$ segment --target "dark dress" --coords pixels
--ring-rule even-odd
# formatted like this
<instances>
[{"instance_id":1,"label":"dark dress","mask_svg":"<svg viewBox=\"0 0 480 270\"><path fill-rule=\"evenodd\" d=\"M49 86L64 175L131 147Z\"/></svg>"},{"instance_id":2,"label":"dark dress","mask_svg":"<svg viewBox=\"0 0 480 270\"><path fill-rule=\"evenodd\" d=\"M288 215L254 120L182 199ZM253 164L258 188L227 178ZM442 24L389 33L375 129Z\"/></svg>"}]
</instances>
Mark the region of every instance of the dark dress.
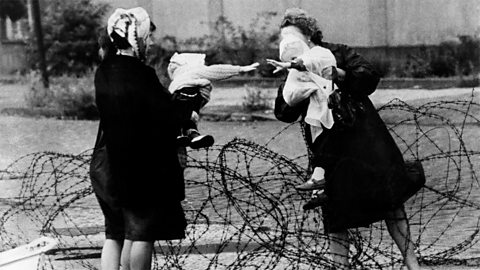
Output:
<instances>
[{"instance_id":1,"label":"dark dress","mask_svg":"<svg viewBox=\"0 0 480 270\"><path fill-rule=\"evenodd\" d=\"M325 170L326 187L325 191L329 198L328 202L322 207L325 230L329 232L338 232L345 229L368 225L376 221L385 219L387 211L392 210L403 205L404 199L402 184L407 177L403 157L387 128L368 97L375 90L379 80L379 76L370 63L350 48L344 45L325 43L320 45L331 50L336 59L338 68L345 70L346 74L344 81L335 81L339 88L350 93L354 99L364 105L365 111L358 115L353 127L349 128L342 127L335 123L332 129L324 129L321 135L312 143L310 129L304 122L308 147L314 155L313 166L322 166ZM275 103L275 114L278 119L285 122L293 122L305 116L308 105L308 98L294 107L287 105L282 94L284 86L280 86Z\"/></svg>"},{"instance_id":2,"label":"dark dress","mask_svg":"<svg viewBox=\"0 0 480 270\"><path fill-rule=\"evenodd\" d=\"M186 225L184 213L180 203L185 197L183 170L180 165L177 154L176 137L179 131L179 121L171 101L171 94L160 83L154 69L147 66L134 57L117 55L107 58L97 69L95 77L96 101L100 115L100 121L106 147L111 176L102 185L94 185L95 194L101 201L102 211L106 207L113 211L120 209L122 217L114 217L115 225L124 222L125 238L133 240L183 239Z\"/></svg>"}]
</instances>

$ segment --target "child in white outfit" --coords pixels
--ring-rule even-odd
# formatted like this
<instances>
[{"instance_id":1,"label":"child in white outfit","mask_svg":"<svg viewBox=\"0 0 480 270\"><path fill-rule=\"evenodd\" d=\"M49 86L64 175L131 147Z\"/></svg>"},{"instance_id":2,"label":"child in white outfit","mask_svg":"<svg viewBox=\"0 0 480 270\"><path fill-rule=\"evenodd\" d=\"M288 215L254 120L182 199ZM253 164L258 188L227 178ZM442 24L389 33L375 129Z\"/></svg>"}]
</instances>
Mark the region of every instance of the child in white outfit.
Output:
<instances>
[{"instance_id":1,"label":"child in white outfit","mask_svg":"<svg viewBox=\"0 0 480 270\"><path fill-rule=\"evenodd\" d=\"M213 145L215 139L210 135L202 135L198 132L197 125L199 110L209 101L212 88L211 83L215 81L229 78L242 73L255 70L260 64L256 63L246 66L240 66L224 64L205 66L205 54L191 53L175 53L171 58L167 69L169 76L172 80L169 87L169 91L173 94L173 99L176 105L180 107L182 122L182 133L177 139L180 145L187 146L196 149Z\"/></svg>"},{"instance_id":2,"label":"child in white outfit","mask_svg":"<svg viewBox=\"0 0 480 270\"><path fill-rule=\"evenodd\" d=\"M331 129L334 123L332 111L328 106L328 96L338 88L332 81L321 77L321 72L323 69L331 66L336 67L336 61L334 56L331 51L320 46L315 46L311 48L301 39L293 35L285 35L280 44L280 60L284 62L297 61L301 60L307 71L300 71L296 69L290 69L283 89L283 96L287 104L292 106L309 97L310 101L304 121L311 126L312 142L322 133L323 128ZM295 187L300 190L304 190L323 189L325 185L324 175L325 171L319 164L314 164L314 170L310 180L303 184Z\"/></svg>"}]
</instances>

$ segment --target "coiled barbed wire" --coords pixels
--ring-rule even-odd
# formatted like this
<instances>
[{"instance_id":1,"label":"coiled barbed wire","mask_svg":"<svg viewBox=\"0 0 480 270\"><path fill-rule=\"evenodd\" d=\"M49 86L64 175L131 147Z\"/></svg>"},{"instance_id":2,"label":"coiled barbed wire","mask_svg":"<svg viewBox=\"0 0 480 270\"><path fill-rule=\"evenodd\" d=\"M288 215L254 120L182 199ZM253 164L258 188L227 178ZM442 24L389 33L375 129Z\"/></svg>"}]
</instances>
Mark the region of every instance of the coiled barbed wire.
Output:
<instances>
[{"instance_id":1,"label":"coiled barbed wire","mask_svg":"<svg viewBox=\"0 0 480 270\"><path fill-rule=\"evenodd\" d=\"M298 152L306 153L295 157L286 157L281 151L283 135L299 128L297 123L285 127L263 145L237 137L226 144L189 152L185 174L187 199L183 204L188 220L187 237L182 240L157 242L156 246L155 269L325 269L335 266L328 256L328 236L324 234L320 210L305 212L301 208L310 195L296 192L294 186L305 181L308 176L309 160L306 146ZM439 265L449 263L459 263L478 258L480 235L480 186L477 174L480 163L480 147L472 137L477 136L480 125L480 106L473 93L468 100L430 102L416 107L399 100L393 100L378 109L381 114L389 113L388 126L406 159L419 159L425 168L427 183L416 195L409 199L405 206L410 222L412 237L417 254L424 265ZM10 196L0 199L0 231L1 251L29 242L40 235L52 236L59 241L58 247L50 252L40 269L96 269L97 265L93 259L98 258L103 241L103 216L93 195L88 172L91 150L75 155L47 152L34 153L18 159L0 174L0 183ZM359 269L392 269L401 264L402 258L388 234L384 221L378 222L369 227L350 230L352 267Z\"/></svg>"}]
</instances>

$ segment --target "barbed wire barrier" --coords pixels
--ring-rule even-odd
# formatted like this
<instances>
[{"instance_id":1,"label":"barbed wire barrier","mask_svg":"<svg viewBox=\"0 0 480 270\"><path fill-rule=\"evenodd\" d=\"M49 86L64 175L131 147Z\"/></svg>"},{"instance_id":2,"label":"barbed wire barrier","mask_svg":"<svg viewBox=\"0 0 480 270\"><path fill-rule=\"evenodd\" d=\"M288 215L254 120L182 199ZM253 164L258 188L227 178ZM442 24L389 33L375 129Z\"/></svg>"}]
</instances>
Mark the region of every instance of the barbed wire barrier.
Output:
<instances>
[{"instance_id":1,"label":"barbed wire barrier","mask_svg":"<svg viewBox=\"0 0 480 270\"><path fill-rule=\"evenodd\" d=\"M187 157L186 180L186 199L183 205L188 219L187 238L175 241L163 241L156 243L155 269L327 269L335 266L328 253L328 237L323 231L321 209L304 212L301 207L309 198L311 194L295 192L294 186L308 179L309 163L306 146L302 144L298 123L285 127L263 145L244 139L237 138L225 144L202 150L190 151ZM405 209L410 221L412 240L416 247L416 253L424 265L479 262L480 186L477 176L480 163L480 146L477 138L480 126L480 106L473 91L471 97L465 100L431 102L416 107L399 100L393 100L378 109L407 159L420 159L425 169L427 181L425 187L406 202ZM0 252L28 242L41 235L53 237L59 241L58 247L50 252L39 269L96 269L103 240L103 217L93 194L88 173L91 150L76 155L48 152L35 153L20 158L1 173L0 184L4 194L0 200ZM351 242L350 258L353 269L397 269L403 259L389 236L384 222L378 222L369 227L349 230ZM298 156L288 157L281 153L288 135L298 140Z\"/></svg>"}]
</instances>

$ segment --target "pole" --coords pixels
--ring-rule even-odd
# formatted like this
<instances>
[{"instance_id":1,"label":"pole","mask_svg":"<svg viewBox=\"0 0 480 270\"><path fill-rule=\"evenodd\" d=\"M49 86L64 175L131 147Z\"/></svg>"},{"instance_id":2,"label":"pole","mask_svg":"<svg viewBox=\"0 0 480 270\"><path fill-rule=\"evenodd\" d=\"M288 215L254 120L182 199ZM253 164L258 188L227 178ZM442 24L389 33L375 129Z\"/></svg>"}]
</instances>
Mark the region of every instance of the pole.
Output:
<instances>
[{"instance_id":1,"label":"pole","mask_svg":"<svg viewBox=\"0 0 480 270\"><path fill-rule=\"evenodd\" d=\"M39 0L31 0L32 16L33 14L35 32L36 36L37 46L39 59L40 69L43 84L45 88L49 88L49 82L47 70L46 68L45 51L43 40L43 33L42 29L40 13Z\"/></svg>"}]
</instances>

